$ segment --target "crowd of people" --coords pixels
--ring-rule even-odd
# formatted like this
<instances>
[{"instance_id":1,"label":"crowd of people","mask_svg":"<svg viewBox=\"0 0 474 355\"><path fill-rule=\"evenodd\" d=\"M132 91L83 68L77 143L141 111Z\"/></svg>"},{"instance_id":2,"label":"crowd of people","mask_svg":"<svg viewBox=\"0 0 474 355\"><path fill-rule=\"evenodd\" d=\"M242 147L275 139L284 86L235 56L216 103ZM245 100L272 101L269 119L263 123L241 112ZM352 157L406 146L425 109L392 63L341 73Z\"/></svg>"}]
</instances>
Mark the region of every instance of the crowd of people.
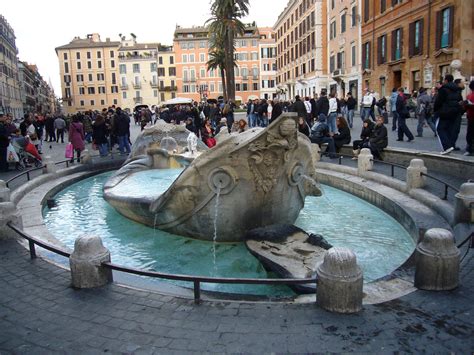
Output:
<instances>
[{"instance_id":1,"label":"crowd of people","mask_svg":"<svg viewBox=\"0 0 474 355\"><path fill-rule=\"evenodd\" d=\"M352 140L351 133L353 127L357 102L349 92L344 98L337 98L334 93L327 94L326 90L322 90L319 96L302 98L297 95L293 102L282 102L278 100L254 99L245 103L246 119L234 120L236 106L232 101L212 100L206 102L164 107L153 106L149 109L146 105L132 113L134 122L144 128L160 119L168 123L183 124L189 131L193 132L210 148L217 144L215 136L224 130L241 133L250 128L268 126L285 111L296 112L298 117L298 130L317 145L327 144L326 153L334 159L342 146L351 143L355 158L362 148L369 148L376 159L382 159L382 150L388 146L388 134L386 125L392 117L391 130L397 130L398 141L412 141L416 138L405 123L413 115L417 120L416 137L422 137L428 128L439 140L443 155L459 149L458 141L463 113L467 114L466 155L474 155L474 80L469 83L470 92L464 101L461 93L464 88L462 81L453 79L452 74L448 74L432 89L422 88L408 96L403 88L394 88L389 98L379 97L367 88L360 102L360 117L363 123L359 139ZM130 131L131 116L119 107L112 106L101 111L89 111L69 116L26 113L21 122L15 123L12 115L0 113L0 171L8 171L7 152L11 144L20 140L25 141L24 146L34 147L40 160L44 142L65 142L65 133L76 155L70 159L79 161L86 143L92 143L93 149L97 149L102 157L106 157L117 143L120 154L129 154L131 150Z\"/></svg>"}]
</instances>

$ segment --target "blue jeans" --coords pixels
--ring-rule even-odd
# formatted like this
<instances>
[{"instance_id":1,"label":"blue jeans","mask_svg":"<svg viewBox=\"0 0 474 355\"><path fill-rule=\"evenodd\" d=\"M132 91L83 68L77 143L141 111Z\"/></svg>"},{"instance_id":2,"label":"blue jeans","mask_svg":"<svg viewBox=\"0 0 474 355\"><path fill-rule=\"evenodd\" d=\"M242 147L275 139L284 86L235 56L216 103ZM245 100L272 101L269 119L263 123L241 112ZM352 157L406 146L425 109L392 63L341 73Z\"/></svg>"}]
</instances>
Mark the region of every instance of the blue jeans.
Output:
<instances>
[{"instance_id":1,"label":"blue jeans","mask_svg":"<svg viewBox=\"0 0 474 355\"><path fill-rule=\"evenodd\" d=\"M364 121L367 117L368 119L371 113L371 108L369 107L363 107L361 110L361 120Z\"/></svg>"},{"instance_id":2,"label":"blue jeans","mask_svg":"<svg viewBox=\"0 0 474 355\"><path fill-rule=\"evenodd\" d=\"M255 114L251 113L248 116L248 123L250 128L255 127L256 125L256 119L257 119Z\"/></svg>"},{"instance_id":3,"label":"blue jeans","mask_svg":"<svg viewBox=\"0 0 474 355\"><path fill-rule=\"evenodd\" d=\"M128 139L128 136L119 136L117 137L119 145L119 150L121 154L125 154L124 149L128 155L131 151Z\"/></svg>"},{"instance_id":4,"label":"blue jeans","mask_svg":"<svg viewBox=\"0 0 474 355\"><path fill-rule=\"evenodd\" d=\"M351 129L353 126L353 121L354 113L355 113L354 109L350 109L352 110L348 110L347 115L347 120L350 127Z\"/></svg>"},{"instance_id":5,"label":"blue jeans","mask_svg":"<svg viewBox=\"0 0 474 355\"><path fill-rule=\"evenodd\" d=\"M100 155L101 156L107 156L109 151L108 146L108 144L106 143L101 143L103 144L99 144L98 147Z\"/></svg>"},{"instance_id":6,"label":"blue jeans","mask_svg":"<svg viewBox=\"0 0 474 355\"><path fill-rule=\"evenodd\" d=\"M327 121L328 127L329 125L330 132L334 133L337 131L336 124L337 113L335 112L329 114Z\"/></svg>"},{"instance_id":7,"label":"blue jeans","mask_svg":"<svg viewBox=\"0 0 474 355\"><path fill-rule=\"evenodd\" d=\"M321 137L313 138L315 137L310 137L311 142L317 144L321 147L321 144L327 143L326 153L328 153L330 158L337 158L335 145L334 140L332 137Z\"/></svg>"},{"instance_id":8,"label":"blue jeans","mask_svg":"<svg viewBox=\"0 0 474 355\"><path fill-rule=\"evenodd\" d=\"M398 117L398 113L396 111L392 111L392 131L395 131L397 128Z\"/></svg>"}]
</instances>

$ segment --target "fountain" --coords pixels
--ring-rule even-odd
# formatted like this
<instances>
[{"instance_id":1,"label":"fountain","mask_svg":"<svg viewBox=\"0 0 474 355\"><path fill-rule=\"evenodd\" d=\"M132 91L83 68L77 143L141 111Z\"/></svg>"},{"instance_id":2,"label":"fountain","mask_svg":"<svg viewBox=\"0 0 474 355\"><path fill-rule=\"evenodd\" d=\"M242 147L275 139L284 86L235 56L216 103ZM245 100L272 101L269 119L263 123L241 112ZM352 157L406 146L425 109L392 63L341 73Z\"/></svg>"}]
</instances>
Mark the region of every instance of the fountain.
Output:
<instances>
[{"instance_id":1,"label":"fountain","mask_svg":"<svg viewBox=\"0 0 474 355\"><path fill-rule=\"evenodd\" d=\"M267 129L253 129L240 134L235 134L222 141L214 148L189 160L189 164L167 191L157 198L149 196L139 199L123 194L120 186L130 175L143 170L171 166L171 161L182 161L190 156L161 149L147 149L148 157L139 156L130 158L126 163L104 186L104 198L121 214L136 221L176 234L203 240L213 240L215 226L219 231L219 242L243 241L246 233L254 228L276 224L293 224L303 206L307 195L319 196L322 192L305 177L314 178L315 169L311 153L311 143L305 136L298 134L296 114L286 113L281 116ZM219 220L215 221L214 202L219 197Z\"/></svg>"}]
</instances>

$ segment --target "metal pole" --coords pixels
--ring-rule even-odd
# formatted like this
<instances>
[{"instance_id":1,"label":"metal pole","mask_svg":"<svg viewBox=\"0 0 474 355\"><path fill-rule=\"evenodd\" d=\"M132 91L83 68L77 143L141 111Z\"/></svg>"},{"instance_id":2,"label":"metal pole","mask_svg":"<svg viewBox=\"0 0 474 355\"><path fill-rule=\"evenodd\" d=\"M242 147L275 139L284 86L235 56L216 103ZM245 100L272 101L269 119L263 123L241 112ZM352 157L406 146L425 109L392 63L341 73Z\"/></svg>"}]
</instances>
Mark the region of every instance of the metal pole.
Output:
<instances>
[{"instance_id":1,"label":"metal pole","mask_svg":"<svg viewBox=\"0 0 474 355\"><path fill-rule=\"evenodd\" d=\"M445 184L445 190L443 200L447 200L448 196L448 186L449 185Z\"/></svg>"},{"instance_id":2,"label":"metal pole","mask_svg":"<svg viewBox=\"0 0 474 355\"><path fill-rule=\"evenodd\" d=\"M391 165L391 177L394 177L394 165Z\"/></svg>"},{"instance_id":3,"label":"metal pole","mask_svg":"<svg viewBox=\"0 0 474 355\"><path fill-rule=\"evenodd\" d=\"M33 241L29 240L29 244L30 256L31 259L35 259L36 257L35 247L35 243Z\"/></svg>"},{"instance_id":4,"label":"metal pole","mask_svg":"<svg viewBox=\"0 0 474 355\"><path fill-rule=\"evenodd\" d=\"M195 304L199 304L200 302L200 282L197 280L195 280L194 283L194 298Z\"/></svg>"}]
</instances>

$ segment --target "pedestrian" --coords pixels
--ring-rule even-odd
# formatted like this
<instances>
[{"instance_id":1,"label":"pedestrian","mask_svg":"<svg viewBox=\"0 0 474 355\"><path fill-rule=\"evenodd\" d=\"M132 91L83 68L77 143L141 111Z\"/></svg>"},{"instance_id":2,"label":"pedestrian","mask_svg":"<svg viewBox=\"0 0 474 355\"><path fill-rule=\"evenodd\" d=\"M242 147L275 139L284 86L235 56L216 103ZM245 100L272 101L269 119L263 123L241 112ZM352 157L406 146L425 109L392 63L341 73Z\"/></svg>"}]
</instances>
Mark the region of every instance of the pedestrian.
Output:
<instances>
[{"instance_id":1,"label":"pedestrian","mask_svg":"<svg viewBox=\"0 0 474 355\"><path fill-rule=\"evenodd\" d=\"M59 143L59 139L61 139L61 143L64 143L64 131L66 127L66 123L64 119L60 116L58 116L54 121L54 128L56 131L56 137L55 141Z\"/></svg>"},{"instance_id":2,"label":"pedestrian","mask_svg":"<svg viewBox=\"0 0 474 355\"><path fill-rule=\"evenodd\" d=\"M469 88L471 91L467 98L465 102L465 107L467 115L467 124L466 143L467 141L466 152L463 154L466 156L474 156L474 80L472 80L469 85Z\"/></svg>"},{"instance_id":3,"label":"pedestrian","mask_svg":"<svg viewBox=\"0 0 474 355\"><path fill-rule=\"evenodd\" d=\"M103 157L107 156L109 151L108 144L108 129L106 123L105 118L102 114L98 114L92 126L93 131L92 134L93 143L97 146L100 156Z\"/></svg>"},{"instance_id":4,"label":"pedestrian","mask_svg":"<svg viewBox=\"0 0 474 355\"><path fill-rule=\"evenodd\" d=\"M315 120L319 120L323 115L325 123L327 121L327 117L329 113L329 101L327 97L327 93L326 90L321 90L320 96L316 103L315 114L314 113Z\"/></svg>"},{"instance_id":5,"label":"pedestrian","mask_svg":"<svg viewBox=\"0 0 474 355\"><path fill-rule=\"evenodd\" d=\"M463 112L460 113L460 114L456 116L456 119L454 123L454 128L453 137L455 145L454 146L454 150L459 152L460 148L456 145L456 143L458 139L461 127L462 120L462 116ZM460 92L462 92L465 88L464 83L462 79L455 79L454 82L458 87ZM465 106L461 105L461 111L464 111L464 107Z\"/></svg>"},{"instance_id":6,"label":"pedestrian","mask_svg":"<svg viewBox=\"0 0 474 355\"><path fill-rule=\"evenodd\" d=\"M421 87L419 90L419 94L417 98L417 115L418 119L417 132L417 137L423 137L423 128L425 123L429 125L436 137L436 129L435 125L431 119L432 107L431 100L432 102L431 96L427 92L425 88Z\"/></svg>"},{"instance_id":7,"label":"pedestrian","mask_svg":"<svg viewBox=\"0 0 474 355\"><path fill-rule=\"evenodd\" d=\"M371 115L372 106L374 102L374 98L372 94L368 88L365 88L365 93L362 99L361 106L361 117L362 121L363 121Z\"/></svg>"},{"instance_id":8,"label":"pedestrian","mask_svg":"<svg viewBox=\"0 0 474 355\"><path fill-rule=\"evenodd\" d=\"M325 153L328 153L330 158L333 159L337 158L334 140L331 134L329 127L326 122L326 116L322 114L311 129L310 137L309 137L312 143L318 144L320 148L322 144L326 143L327 147Z\"/></svg>"},{"instance_id":9,"label":"pedestrian","mask_svg":"<svg viewBox=\"0 0 474 355\"><path fill-rule=\"evenodd\" d=\"M272 106L273 105L272 109L271 116L269 123L270 124L274 121L283 113L283 109L281 104L279 100L274 98Z\"/></svg>"},{"instance_id":10,"label":"pedestrian","mask_svg":"<svg viewBox=\"0 0 474 355\"><path fill-rule=\"evenodd\" d=\"M392 131L393 131L397 130L398 114L397 115L396 105L398 94L397 88L393 88L392 91L390 98L390 110L392 114Z\"/></svg>"},{"instance_id":11,"label":"pedestrian","mask_svg":"<svg viewBox=\"0 0 474 355\"><path fill-rule=\"evenodd\" d=\"M7 148L9 144L9 137L6 125L6 117L3 112L0 112L0 172L4 172L8 171L9 166L7 160Z\"/></svg>"},{"instance_id":12,"label":"pedestrian","mask_svg":"<svg viewBox=\"0 0 474 355\"><path fill-rule=\"evenodd\" d=\"M346 96L347 96L346 102L347 114L347 120L350 128L353 128L353 120L355 112L356 104L357 106L357 101L353 98L352 93L348 92Z\"/></svg>"},{"instance_id":13,"label":"pedestrian","mask_svg":"<svg viewBox=\"0 0 474 355\"><path fill-rule=\"evenodd\" d=\"M443 155L451 153L454 149L455 145L455 139L456 121L462 112L461 105L463 102L459 87L454 82L453 74L446 74L444 78L444 84L439 88L435 103L434 104L434 110L438 115L438 119L436 125L439 140L443 150L441 153Z\"/></svg>"},{"instance_id":14,"label":"pedestrian","mask_svg":"<svg viewBox=\"0 0 474 355\"><path fill-rule=\"evenodd\" d=\"M76 153L77 157L77 161L79 164L81 153L85 147L84 141L85 137L83 126L81 122L81 118L79 114L73 115L73 120L69 128L69 134L68 138L70 143L72 144L73 148ZM69 162L74 163L74 155Z\"/></svg>"},{"instance_id":15,"label":"pedestrian","mask_svg":"<svg viewBox=\"0 0 474 355\"><path fill-rule=\"evenodd\" d=\"M335 145L336 152L338 153L344 144L349 144L351 140L351 136L349 127L347 122L345 118L341 115L336 119L336 124L338 131L338 132L333 135L333 137Z\"/></svg>"},{"instance_id":16,"label":"pedestrian","mask_svg":"<svg viewBox=\"0 0 474 355\"><path fill-rule=\"evenodd\" d=\"M330 129L330 131L333 135L336 131L336 121L338 108L338 104L335 93L331 92L329 96L329 107L327 123Z\"/></svg>"},{"instance_id":17,"label":"pedestrian","mask_svg":"<svg viewBox=\"0 0 474 355\"><path fill-rule=\"evenodd\" d=\"M369 140L368 148L371 150L371 153L375 159L383 160L381 153L383 149L387 147L388 143L388 133L386 128L384 124L384 116L377 116L376 123L372 135Z\"/></svg>"},{"instance_id":18,"label":"pedestrian","mask_svg":"<svg viewBox=\"0 0 474 355\"><path fill-rule=\"evenodd\" d=\"M291 107L290 111L292 112L296 112L298 118L302 117L306 122L307 120L307 113L305 105L298 94L295 97L295 101Z\"/></svg>"},{"instance_id":19,"label":"pedestrian","mask_svg":"<svg viewBox=\"0 0 474 355\"><path fill-rule=\"evenodd\" d=\"M396 107L398 119L398 137L397 141L403 141L404 135L406 135L408 139L408 142L411 142L415 139L412 133L409 129L406 124L406 119L410 117L406 102L404 90L401 86L398 90L398 95L396 103Z\"/></svg>"},{"instance_id":20,"label":"pedestrian","mask_svg":"<svg viewBox=\"0 0 474 355\"><path fill-rule=\"evenodd\" d=\"M363 121L363 125L360 136L360 140L354 140L353 143L353 156L352 160L357 160L357 156L359 155L360 151L363 147L368 146L368 143L373 131L375 125L374 124L369 118L367 118Z\"/></svg>"},{"instance_id":21,"label":"pedestrian","mask_svg":"<svg viewBox=\"0 0 474 355\"><path fill-rule=\"evenodd\" d=\"M130 117L126 113L122 111L120 107L117 107L116 110L113 121L113 126L112 130L116 136L118 141L120 154L122 155L126 154L130 154L131 151L129 142L130 130Z\"/></svg>"}]
</instances>

